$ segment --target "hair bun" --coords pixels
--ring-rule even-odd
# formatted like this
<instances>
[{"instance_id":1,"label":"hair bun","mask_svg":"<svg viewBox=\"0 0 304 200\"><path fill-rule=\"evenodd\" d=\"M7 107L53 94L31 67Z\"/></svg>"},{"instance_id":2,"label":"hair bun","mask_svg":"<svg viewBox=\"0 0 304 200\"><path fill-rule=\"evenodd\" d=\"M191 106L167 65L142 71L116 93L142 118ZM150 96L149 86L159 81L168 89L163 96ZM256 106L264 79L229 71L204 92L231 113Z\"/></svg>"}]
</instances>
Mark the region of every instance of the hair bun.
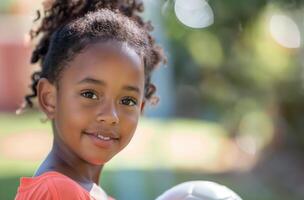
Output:
<instances>
[{"instance_id":1,"label":"hair bun","mask_svg":"<svg viewBox=\"0 0 304 200\"><path fill-rule=\"evenodd\" d=\"M82 7L78 10L80 11L84 14L87 12L93 11L104 8L114 11L119 11L123 14L129 17L133 17L136 12L143 12L144 10L143 2L140 0L44 0L42 3L44 11L45 12L47 12L51 10L56 7L60 6L68 8L69 7L73 7L73 5L78 5Z\"/></svg>"},{"instance_id":2,"label":"hair bun","mask_svg":"<svg viewBox=\"0 0 304 200\"><path fill-rule=\"evenodd\" d=\"M42 17L41 22L37 29L32 29L30 32L31 39L37 38L40 34L41 38L37 47L32 56L31 63L35 63L41 61L45 56L47 52L49 45L49 41L53 33L60 27L68 23L73 20L83 16L87 13L102 9L107 9L111 10L115 12L119 12L124 15L137 22L140 26L149 31L152 31L151 26L147 26L149 23L144 23L138 13L143 12L144 8L142 0L43 0L43 17L38 9L37 14L37 18L34 20L37 21Z\"/></svg>"}]
</instances>

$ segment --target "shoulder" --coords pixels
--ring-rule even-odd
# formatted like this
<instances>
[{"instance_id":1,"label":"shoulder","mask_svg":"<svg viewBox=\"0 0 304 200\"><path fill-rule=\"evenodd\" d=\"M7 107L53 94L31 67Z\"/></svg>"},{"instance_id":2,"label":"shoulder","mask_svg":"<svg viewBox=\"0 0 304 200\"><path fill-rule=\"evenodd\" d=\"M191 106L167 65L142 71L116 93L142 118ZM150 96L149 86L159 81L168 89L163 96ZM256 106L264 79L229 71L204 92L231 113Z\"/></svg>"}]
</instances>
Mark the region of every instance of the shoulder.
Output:
<instances>
[{"instance_id":1,"label":"shoulder","mask_svg":"<svg viewBox=\"0 0 304 200\"><path fill-rule=\"evenodd\" d=\"M77 200L84 199L89 199L89 197L85 190L79 185L75 182L69 178L65 176L58 173L47 173L41 176L32 178L31 180L21 180L21 184L19 188L17 193L16 200L25 200L29 199L34 200L41 200L39 199L48 200L56 200L73 199Z\"/></svg>"},{"instance_id":2,"label":"shoulder","mask_svg":"<svg viewBox=\"0 0 304 200\"><path fill-rule=\"evenodd\" d=\"M59 176L61 175L57 176L54 176L50 178L46 181L49 188L53 190L52 192L57 194L56 195L62 199L84 199L88 196L87 191L86 191L77 183L71 179L63 175Z\"/></svg>"}]
</instances>

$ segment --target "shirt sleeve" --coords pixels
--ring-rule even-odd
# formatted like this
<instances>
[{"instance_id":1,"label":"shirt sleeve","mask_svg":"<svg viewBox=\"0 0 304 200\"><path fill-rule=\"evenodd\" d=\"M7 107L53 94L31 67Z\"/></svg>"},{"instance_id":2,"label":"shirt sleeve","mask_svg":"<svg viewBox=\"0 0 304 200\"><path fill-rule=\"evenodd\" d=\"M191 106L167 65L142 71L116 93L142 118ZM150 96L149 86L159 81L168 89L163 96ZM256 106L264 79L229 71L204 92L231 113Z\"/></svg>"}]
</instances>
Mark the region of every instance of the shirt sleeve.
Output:
<instances>
[{"instance_id":1,"label":"shirt sleeve","mask_svg":"<svg viewBox=\"0 0 304 200\"><path fill-rule=\"evenodd\" d=\"M82 188L74 184L71 184L71 182L64 179L59 179L61 178L55 179L57 178L48 180L48 184L50 191L52 194L52 200L65 200L69 199L78 200L90 200L90 196L86 195Z\"/></svg>"},{"instance_id":2,"label":"shirt sleeve","mask_svg":"<svg viewBox=\"0 0 304 200\"><path fill-rule=\"evenodd\" d=\"M54 199L52 196L52 194L49 189L47 185L48 184L40 184L30 190L26 190L21 192L18 192L15 198L15 200L50 200Z\"/></svg>"},{"instance_id":3,"label":"shirt sleeve","mask_svg":"<svg viewBox=\"0 0 304 200\"><path fill-rule=\"evenodd\" d=\"M37 185L29 190L18 192L15 198L15 200L67 200L71 199L76 200L90 200L90 197L85 193L81 187L66 180L61 178L51 178L47 179L43 182L41 184Z\"/></svg>"}]
</instances>

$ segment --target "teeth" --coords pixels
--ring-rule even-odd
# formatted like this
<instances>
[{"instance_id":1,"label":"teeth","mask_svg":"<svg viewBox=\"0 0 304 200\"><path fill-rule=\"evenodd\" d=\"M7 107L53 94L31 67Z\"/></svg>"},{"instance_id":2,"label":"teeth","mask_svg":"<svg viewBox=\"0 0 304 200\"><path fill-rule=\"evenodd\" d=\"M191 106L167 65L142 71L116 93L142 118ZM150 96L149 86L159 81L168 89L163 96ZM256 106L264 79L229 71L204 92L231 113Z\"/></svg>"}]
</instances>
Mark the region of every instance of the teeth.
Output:
<instances>
[{"instance_id":1,"label":"teeth","mask_svg":"<svg viewBox=\"0 0 304 200\"><path fill-rule=\"evenodd\" d=\"M99 139L106 140L110 140L112 138L104 136L98 134L97 136Z\"/></svg>"}]
</instances>

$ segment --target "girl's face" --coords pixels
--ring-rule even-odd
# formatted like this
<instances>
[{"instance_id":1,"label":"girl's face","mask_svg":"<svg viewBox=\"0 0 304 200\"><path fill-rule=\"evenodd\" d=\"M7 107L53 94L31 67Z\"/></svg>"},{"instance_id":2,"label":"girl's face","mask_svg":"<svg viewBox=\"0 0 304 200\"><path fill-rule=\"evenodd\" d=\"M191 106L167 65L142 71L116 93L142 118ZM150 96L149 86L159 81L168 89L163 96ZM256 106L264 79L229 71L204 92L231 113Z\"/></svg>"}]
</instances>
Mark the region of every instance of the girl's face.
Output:
<instances>
[{"instance_id":1,"label":"girl's face","mask_svg":"<svg viewBox=\"0 0 304 200\"><path fill-rule=\"evenodd\" d=\"M90 45L81 53L74 58L62 72L54 98L54 108L53 113L47 115L54 121L55 135L55 142L63 148L67 149L83 160L92 164L99 165L103 164L109 160L126 146L130 141L135 131L139 117L144 106L143 95L144 97L144 69L140 56L131 48L124 44L111 42L113 43L101 43Z\"/></svg>"}]
</instances>

